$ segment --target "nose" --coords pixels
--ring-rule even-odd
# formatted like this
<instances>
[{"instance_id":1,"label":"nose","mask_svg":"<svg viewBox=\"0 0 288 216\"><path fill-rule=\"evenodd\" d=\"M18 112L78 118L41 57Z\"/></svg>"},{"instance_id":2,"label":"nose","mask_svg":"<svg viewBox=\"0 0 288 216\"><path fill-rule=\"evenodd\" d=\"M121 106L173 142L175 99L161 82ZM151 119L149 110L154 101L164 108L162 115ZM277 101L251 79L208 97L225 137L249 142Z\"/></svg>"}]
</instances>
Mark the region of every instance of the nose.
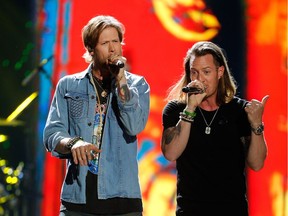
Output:
<instances>
[{"instance_id":1,"label":"nose","mask_svg":"<svg viewBox=\"0 0 288 216\"><path fill-rule=\"evenodd\" d=\"M109 50L110 52L114 52L115 51L115 47L113 43L109 43Z\"/></svg>"},{"instance_id":2,"label":"nose","mask_svg":"<svg viewBox=\"0 0 288 216\"><path fill-rule=\"evenodd\" d=\"M203 83L204 81L204 75L202 73L198 73L197 79L201 82Z\"/></svg>"}]
</instances>

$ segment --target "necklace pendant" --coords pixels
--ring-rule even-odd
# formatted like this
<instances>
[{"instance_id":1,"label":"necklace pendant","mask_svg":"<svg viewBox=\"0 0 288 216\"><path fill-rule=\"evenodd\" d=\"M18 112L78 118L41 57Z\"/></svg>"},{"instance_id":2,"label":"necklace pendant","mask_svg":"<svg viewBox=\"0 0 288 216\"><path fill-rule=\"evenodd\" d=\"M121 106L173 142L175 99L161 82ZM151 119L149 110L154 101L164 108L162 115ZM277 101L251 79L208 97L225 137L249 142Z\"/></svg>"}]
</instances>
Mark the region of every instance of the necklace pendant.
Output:
<instances>
[{"instance_id":1,"label":"necklace pendant","mask_svg":"<svg viewBox=\"0 0 288 216\"><path fill-rule=\"evenodd\" d=\"M107 95L107 92L105 90L103 91L102 91L101 95L104 99Z\"/></svg>"},{"instance_id":2,"label":"necklace pendant","mask_svg":"<svg viewBox=\"0 0 288 216\"><path fill-rule=\"evenodd\" d=\"M212 133L211 132L211 129L208 125L205 129L205 133L208 134Z\"/></svg>"}]
</instances>

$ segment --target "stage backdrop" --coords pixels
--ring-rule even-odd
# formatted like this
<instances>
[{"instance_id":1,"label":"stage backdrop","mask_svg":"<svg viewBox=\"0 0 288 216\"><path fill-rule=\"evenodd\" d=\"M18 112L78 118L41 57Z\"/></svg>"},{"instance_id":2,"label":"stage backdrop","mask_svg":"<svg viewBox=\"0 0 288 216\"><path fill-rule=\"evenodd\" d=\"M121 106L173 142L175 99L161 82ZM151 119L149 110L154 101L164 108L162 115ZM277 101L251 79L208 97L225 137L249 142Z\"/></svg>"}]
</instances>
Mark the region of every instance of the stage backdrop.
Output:
<instances>
[{"instance_id":1,"label":"stage backdrop","mask_svg":"<svg viewBox=\"0 0 288 216\"><path fill-rule=\"evenodd\" d=\"M39 204L39 215L46 216L57 215L60 201L59 194L65 170L63 161L51 157L44 149L41 136L56 82L63 76L83 70L88 66L81 57L84 51L81 39L81 29L92 16L101 14L114 16L126 26L124 56L128 59L129 71L145 76L151 87L151 111L146 128L139 136L139 175L143 194L144 210L144 216L173 216L175 211L175 202L176 180L175 164L165 160L160 151L160 139L162 128L161 115L167 90L178 78L183 70L183 60L187 50L198 40L209 40L217 43L225 49L231 69L239 84L238 95L261 100L264 95L269 94L270 98L265 111L265 132L269 149L269 155L264 169L257 173L247 170L249 192L250 216L283 216L285 211L284 198L287 194L286 150L287 146L287 67L286 62L287 58L285 33L287 15L285 10L286 6L285 0L262 0L260 4L255 0L238 1L240 0L197 1L187 0L125 0L119 1L107 0L103 1L99 0L74 1L64 0L46 0L39 6L38 25L41 32L41 58L52 58L44 67L48 74L41 76L39 118L39 142L37 160L38 190L44 195Z\"/></svg>"}]
</instances>

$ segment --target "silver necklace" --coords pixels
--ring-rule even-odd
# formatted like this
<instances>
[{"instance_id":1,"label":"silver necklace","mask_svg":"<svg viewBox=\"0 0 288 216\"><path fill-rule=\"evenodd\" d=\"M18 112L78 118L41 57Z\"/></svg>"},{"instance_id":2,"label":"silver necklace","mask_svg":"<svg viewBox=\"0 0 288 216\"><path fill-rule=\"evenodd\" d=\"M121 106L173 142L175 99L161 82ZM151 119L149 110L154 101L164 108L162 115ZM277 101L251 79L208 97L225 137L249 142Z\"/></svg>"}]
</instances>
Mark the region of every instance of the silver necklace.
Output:
<instances>
[{"instance_id":1,"label":"silver necklace","mask_svg":"<svg viewBox=\"0 0 288 216\"><path fill-rule=\"evenodd\" d=\"M211 132L211 127L210 127L213 122L213 121L217 114L220 107L219 106L215 113L210 123L208 124L202 112L200 107L199 106L199 110L203 118L206 125L205 132L205 134L210 134Z\"/></svg>"}]
</instances>

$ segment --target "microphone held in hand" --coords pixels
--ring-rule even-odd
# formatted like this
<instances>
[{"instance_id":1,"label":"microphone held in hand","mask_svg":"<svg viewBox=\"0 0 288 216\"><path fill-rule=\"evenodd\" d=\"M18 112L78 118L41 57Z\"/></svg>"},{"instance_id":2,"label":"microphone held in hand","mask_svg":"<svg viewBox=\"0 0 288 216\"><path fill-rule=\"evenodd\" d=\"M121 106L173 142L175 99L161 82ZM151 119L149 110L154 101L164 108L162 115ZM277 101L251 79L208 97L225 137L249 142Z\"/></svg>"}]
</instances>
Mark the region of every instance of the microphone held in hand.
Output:
<instances>
[{"instance_id":1,"label":"microphone held in hand","mask_svg":"<svg viewBox=\"0 0 288 216\"><path fill-rule=\"evenodd\" d=\"M119 68L122 68L126 65L120 60L116 60L112 62L111 65L113 65Z\"/></svg>"},{"instance_id":2,"label":"microphone held in hand","mask_svg":"<svg viewBox=\"0 0 288 216\"><path fill-rule=\"evenodd\" d=\"M196 94L200 94L204 93L204 90L196 87L191 87L185 86L187 87L183 87L182 90L184 93Z\"/></svg>"}]
</instances>

